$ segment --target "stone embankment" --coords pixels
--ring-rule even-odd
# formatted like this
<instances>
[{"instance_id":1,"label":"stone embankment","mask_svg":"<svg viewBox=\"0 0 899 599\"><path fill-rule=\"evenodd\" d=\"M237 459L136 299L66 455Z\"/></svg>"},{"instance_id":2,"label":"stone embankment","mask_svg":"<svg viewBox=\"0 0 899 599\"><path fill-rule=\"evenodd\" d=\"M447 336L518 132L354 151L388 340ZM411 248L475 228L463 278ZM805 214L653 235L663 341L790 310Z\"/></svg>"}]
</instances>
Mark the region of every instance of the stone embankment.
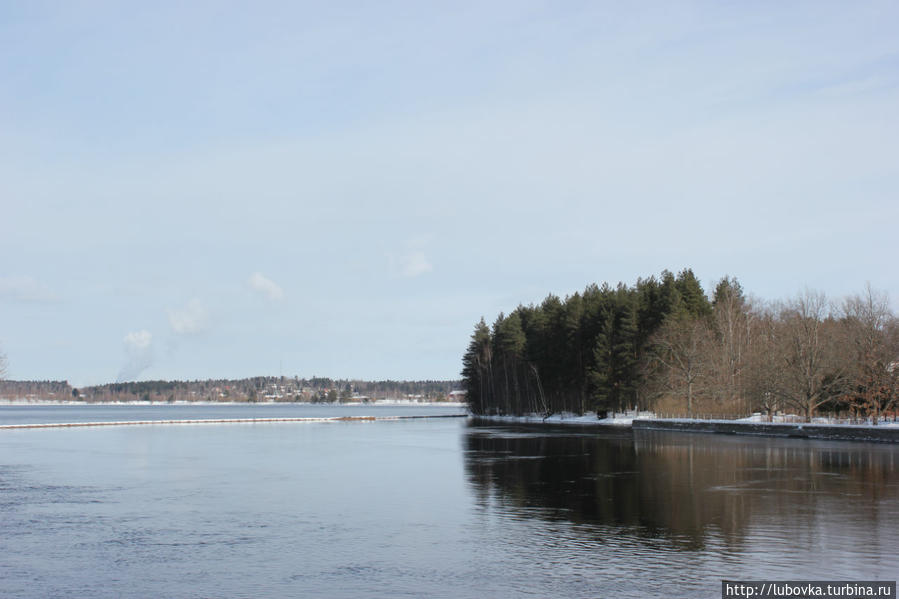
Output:
<instances>
[{"instance_id":1,"label":"stone embankment","mask_svg":"<svg viewBox=\"0 0 899 599\"><path fill-rule=\"evenodd\" d=\"M826 425L798 423L769 423L726 421L722 420L714 421L680 420L672 419L634 419L631 425L635 431L646 430L764 436L816 439L899 443L899 427L891 426L881 426Z\"/></svg>"}]
</instances>

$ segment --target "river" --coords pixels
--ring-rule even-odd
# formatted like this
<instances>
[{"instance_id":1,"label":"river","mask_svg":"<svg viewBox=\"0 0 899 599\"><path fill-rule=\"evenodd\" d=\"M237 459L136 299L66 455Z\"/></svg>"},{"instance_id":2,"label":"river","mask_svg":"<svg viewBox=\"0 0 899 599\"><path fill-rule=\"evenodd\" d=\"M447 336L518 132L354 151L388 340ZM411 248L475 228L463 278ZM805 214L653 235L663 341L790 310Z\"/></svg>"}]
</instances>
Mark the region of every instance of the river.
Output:
<instances>
[{"instance_id":1,"label":"river","mask_svg":"<svg viewBox=\"0 0 899 599\"><path fill-rule=\"evenodd\" d=\"M0 595L12 597L608 597L720 597L720 580L895 580L899 567L899 469L896 446L886 445L564 427L474 425L463 419L438 419L125 426L0 430ZM124 417L118 406L54 406L23 418L21 406L1 406L0 422L265 418L283 409L296 416L452 414L459 408L378 407L140 406L150 418Z\"/></svg>"}]
</instances>

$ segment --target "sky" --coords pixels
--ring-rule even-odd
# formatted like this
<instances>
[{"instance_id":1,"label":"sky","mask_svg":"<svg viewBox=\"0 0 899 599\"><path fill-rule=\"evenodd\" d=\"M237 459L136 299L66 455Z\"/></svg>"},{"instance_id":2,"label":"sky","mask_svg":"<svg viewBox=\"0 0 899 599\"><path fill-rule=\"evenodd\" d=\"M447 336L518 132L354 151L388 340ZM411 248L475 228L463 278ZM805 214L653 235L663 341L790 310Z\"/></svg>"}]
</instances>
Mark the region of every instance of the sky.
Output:
<instances>
[{"instance_id":1,"label":"sky","mask_svg":"<svg viewBox=\"0 0 899 599\"><path fill-rule=\"evenodd\" d=\"M810 288L837 299L872 286L899 302L896 229L899 213L899 5L894 2L362 2L50 2L13 0L0 4L0 348L8 357L8 379L67 380L78 387L122 380L233 378L262 375L375 379L455 379L474 324L553 294L564 297L594 283L617 283L690 267L708 290L728 274L761 299L784 299Z\"/></svg>"}]
</instances>

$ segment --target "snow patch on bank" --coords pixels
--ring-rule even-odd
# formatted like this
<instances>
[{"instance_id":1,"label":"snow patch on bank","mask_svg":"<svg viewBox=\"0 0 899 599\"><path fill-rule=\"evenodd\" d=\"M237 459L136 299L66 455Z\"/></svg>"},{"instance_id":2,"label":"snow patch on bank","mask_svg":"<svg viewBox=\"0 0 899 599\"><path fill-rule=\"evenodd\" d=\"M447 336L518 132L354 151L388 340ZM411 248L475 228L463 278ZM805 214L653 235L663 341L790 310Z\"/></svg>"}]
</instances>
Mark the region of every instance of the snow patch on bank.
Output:
<instances>
[{"instance_id":1,"label":"snow patch on bank","mask_svg":"<svg viewBox=\"0 0 899 599\"><path fill-rule=\"evenodd\" d=\"M655 418L655 414L651 412L632 412L619 413L605 418L599 418L595 412L588 412L582 415L566 412L551 415L547 417L539 414L527 414L519 416L493 415L480 415L476 418L498 422L515 423L535 423L600 426L611 426L630 427L635 418Z\"/></svg>"},{"instance_id":2,"label":"snow patch on bank","mask_svg":"<svg viewBox=\"0 0 899 599\"><path fill-rule=\"evenodd\" d=\"M370 402L367 405L391 405L412 406L435 407L447 407L462 408L467 407L467 404L463 402L437 401L421 401L405 399L384 399ZM360 405L365 405L367 404L357 404Z\"/></svg>"},{"instance_id":3,"label":"snow patch on bank","mask_svg":"<svg viewBox=\"0 0 899 599\"><path fill-rule=\"evenodd\" d=\"M477 415L476 418L490 421L508 423L566 424L576 425L631 427L635 419L646 420L653 420L660 423L711 424L735 424L780 425L785 427L824 426L843 428L899 428L899 422L881 421L876 425L869 423L851 423L835 422L827 418L813 418L813 423L805 423L797 416L775 417L773 422L769 422L766 416L759 414L739 419L658 418L652 411L630 412L620 413L601 419L592 411L580 416L573 413L564 413L554 414L548 417L534 413L518 416L496 415Z\"/></svg>"},{"instance_id":4,"label":"snow patch on bank","mask_svg":"<svg viewBox=\"0 0 899 599\"><path fill-rule=\"evenodd\" d=\"M864 428L899 428L899 422L880 420L876 425L871 422L854 422L836 421L830 418L822 417L814 417L810 423L804 421L801 417L792 415L776 416L770 422L765 415L755 414L751 416L737 419L708 419L686 418L668 418L640 417L654 420L660 423L714 424L733 424L768 425L797 428L802 429L803 426L816 427L849 428L857 429Z\"/></svg>"},{"instance_id":5,"label":"snow patch on bank","mask_svg":"<svg viewBox=\"0 0 899 599\"><path fill-rule=\"evenodd\" d=\"M784 424L826 426L869 427L895 427L899 428L899 422L894 422L888 419L880 419L876 425L869 420L850 421L825 417L813 417L811 423L806 423L803 418L795 415L777 415L772 417L770 421L766 415L760 413L756 413L751 416L736 420L736 422L767 424Z\"/></svg>"}]
</instances>

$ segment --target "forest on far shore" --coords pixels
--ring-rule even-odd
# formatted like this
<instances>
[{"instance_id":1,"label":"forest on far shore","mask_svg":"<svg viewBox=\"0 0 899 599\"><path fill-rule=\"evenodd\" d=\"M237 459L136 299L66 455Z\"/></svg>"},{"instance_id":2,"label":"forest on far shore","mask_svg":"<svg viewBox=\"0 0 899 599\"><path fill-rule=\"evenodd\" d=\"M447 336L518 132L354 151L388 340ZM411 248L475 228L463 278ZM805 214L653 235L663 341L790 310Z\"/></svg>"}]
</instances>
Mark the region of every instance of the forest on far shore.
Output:
<instances>
[{"instance_id":1,"label":"forest on far shore","mask_svg":"<svg viewBox=\"0 0 899 599\"><path fill-rule=\"evenodd\" d=\"M690 268L675 275L667 270L631 285L593 285L564 299L551 294L539 305L520 306L507 315L501 313L490 326L482 318L475 328L463 360L463 385L473 414L576 413L595 411L600 415L635 407L691 417L698 413L730 416L782 412L796 414L808 421L818 413L878 419L899 408L899 324L886 295L868 287L859 294L833 301L810 289L788 300L766 301L747 296L736 278L722 277L709 297Z\"/></svg>"},{"instance_id":2,"label":"forest on far shore","mask_svg":"<svg viewBox=\"0 0 899 599\"><path fill-rule=\"evenodd\" d=\"M303 402L308 403L363 402L393 399L416 401L458 401L451 392L459 387L459 381L397 381L391 380L371 381L317 377L312 378L262 376L242 379L217 379L186 381L152 380L114 383L78 388L74 388L66 381L16 381L0 380L0 400L33 400L103 402L128 402L132 401L163 402L204 401L209 402Z\"/></svg>"}]
</instances>

